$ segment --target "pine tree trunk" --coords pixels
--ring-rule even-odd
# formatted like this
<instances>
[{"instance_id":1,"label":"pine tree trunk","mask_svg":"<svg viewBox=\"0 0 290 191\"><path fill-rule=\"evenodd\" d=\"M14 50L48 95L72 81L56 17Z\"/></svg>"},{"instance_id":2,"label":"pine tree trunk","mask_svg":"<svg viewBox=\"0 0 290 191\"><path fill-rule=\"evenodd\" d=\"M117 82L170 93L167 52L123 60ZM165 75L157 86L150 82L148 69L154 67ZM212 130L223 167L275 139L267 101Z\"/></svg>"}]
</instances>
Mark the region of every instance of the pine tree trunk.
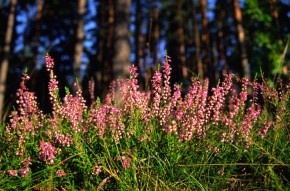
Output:
<instances>
[{"instance_id":1,"label":"pine tree trunk","mask_svg":"<svg viewBox=\"0 0 290 191\"><path fill-rule=\"evenodd\" d=\"M234 10L234 14L236 22L236 27L238 38L239 43L240 47L241 63L243 70L243 75L250 80L251 80L250 67L248 61L248 59L246 49L245 38L245 34L244 29L242 25L242 13L239 4L239 0L234 0L233 2Z\"/></svg>"},{"instance_id":2,"label":"pine tree trunk","mask_svg":"<svg viewBox=\"0 0 290 191\"><path fill-rule=\"evenodd\" d=\"M206 75L210 77L210 51L209 53L210 47L210 42L208 28L207 10L207 1L205 0L200 0L201 7L202 25L201 43L202 43L203 62L204 72Z\"/></svg>"},{"instance_id":3,"label":"pine tree trunk","mask_svg":"<svg viewBox=\"0 0 290 191\"><path fill-rule=\"evenodd\" d=\"M279 20L279 15L276 3L276 0L269 0L271 14L274 19L273 20L275 24L276 30L277 35L279 40L281 41L282 40L281 35Z\"/></svg>"},{"instance_id":4,"label":"pine tree trunk","mask_svg":"<svg viewBox=\"0 0 290 191\"><path fill-rule=\"evenodd\" d=\"M85 12L86 0L78 0L77 20L76 33L76 41L74 55L74 72L75 78L77 78L79 82L80 87L81 85L81 78L80 74L81 68L81 61L83 50L84 31L84 16Z\"/></svg>"},{"instance_id":5,"label":"pine tree trunk","mask_svg":"<svg viewBox=\"0 0 290 191\"><path fill-rule=\"evenodd\" d=\"M6 87L6 83L8 71L9 63L9 56L11 47L11 43L14 25L15 17L15 12L17 1L18 0L11 0L10 3L11 3L10 8L10 12L8 18L7 26L6 31L4 43L4 48L3 50L4 54L2 62L1 60L0 71L0 123L2 122L2 118L4 113L4 104Z\"/></svg>"},{"instance_id":6,"label":"pine tree trunk","mask_svg":"<svg viewBox=\"0 0 290 191\"><path fill-rule=\"evenodd\" d=\"M178 21L178 29L177 33L178 35L179 53L181 68L183 79L187 79L188 75L188 70L186 64L186 58L185 51L186 53L185 41L184 26L184 22L182 17L180 17ZM180 1L178 1L177 9L178 13L176 14L182 15L182 11L183 3Z\"/></svg>"},{"instance_id":7,"label":"pine tree trunk","mask_svg":"<svg viewBox=\"0 0 290 191\"><path fill-rule=\"evenodd\" d=\"M129 29L130 21L130 14L131 0L116 0L115 3L116 12L115 17L114 43L114 48L113 69L113 74L114 78L118 78L119 79L124 78L128 76L129 72L128 68L130 64L130 41L129 43L130 33Z\"/></svg>"},{"instance_id":8,"label":"pine tree trunk","mask_svg":"<svg viewBox=\"0 0 290 191\"><path fill-rule=\"evenodd\" d=\"M191 9L193 24L194 43L195 45L195 55L197 63L197 70L200 80L203 80L204 78L204 74L203 65L200 53L201 48L200 43L200 34L199 36L197 21L195 8L194 1L191 1L192 8Z\"/></svg>"},{"instance_id":9,"label":"pine tree trunk","mask_svg":"<svg viewBox=\"0 0 290 191\"><path fill-rule=\"evenodd\" d=\"M35 19L36 22L35 27L34 39L33 50L33 64L34 66L33 71L31 75L32 90L35 91L36 89L37 77L37 73L36 69L37 65L38 49L39 45L39 41L41 29L40 27L41 25L41 21L43 6L43 0L38 0L37 3L37 11Z\"/></svg>"}]
</instances>

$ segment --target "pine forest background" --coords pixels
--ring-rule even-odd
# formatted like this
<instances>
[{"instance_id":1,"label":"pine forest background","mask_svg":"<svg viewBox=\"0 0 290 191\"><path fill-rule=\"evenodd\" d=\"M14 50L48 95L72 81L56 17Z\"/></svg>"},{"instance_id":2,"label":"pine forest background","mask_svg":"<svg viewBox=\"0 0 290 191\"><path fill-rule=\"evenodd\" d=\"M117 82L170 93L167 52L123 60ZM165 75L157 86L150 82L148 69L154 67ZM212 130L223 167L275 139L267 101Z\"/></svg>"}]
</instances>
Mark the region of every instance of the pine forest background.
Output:
<instances>
[{"instance_id":1,"label":"pine forest background","mask_svg":"<svg viewBox=\"0 0 290 191\"><path fill-rule=\"evenodd\" d=\"M48 113L50 107L47 95L47 84L49 77L44 67L44 56L48 54L54 58L56 63L55 69L61 87L69 87L73 89L73 83L76 77L83 89L86 98L90 97L87 88L89 80L94 79L96 83L96 94L101 98L107 93L111 80L119 78L124 78L128 76L128 65L135 64L138 68L143 90L147 89L154 70L158 69L163 60L165 51L171 57L173 70L172 82L180 83L185 87L190 84L190 77L197 75L202 80L209 77L211 85L215 85L224 73L234 73L240 76L245 76L251 80L258 78L262 75L271 80L275 80L276 75L282 76L283 80L289 80L290 52L288 48L290 33L290 0L162 0L158 1L148 0L80 0L61 1L55 0L0 0L0 117L6 118L15 100L15 94L20 82L22 73L26 67L31 78L29 88L36 92L41 108ZM64 88L60 92L66 94Z\"/></svg>"}]
</instances>

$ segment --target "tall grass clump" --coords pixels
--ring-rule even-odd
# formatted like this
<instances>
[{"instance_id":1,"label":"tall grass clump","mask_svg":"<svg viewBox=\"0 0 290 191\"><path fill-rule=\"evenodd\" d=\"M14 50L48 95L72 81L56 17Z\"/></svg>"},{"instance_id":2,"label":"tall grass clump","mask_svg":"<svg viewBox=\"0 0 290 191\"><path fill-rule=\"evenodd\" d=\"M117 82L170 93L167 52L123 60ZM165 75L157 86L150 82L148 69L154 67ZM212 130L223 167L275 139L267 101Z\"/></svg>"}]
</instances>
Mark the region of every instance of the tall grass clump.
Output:
<instances>
[{"instance_id":1,"label":"tall grass clump","mask_svg":"<svg viewBox=\"0 0 290 191\"><path fill-rule=\"evenodd\" d=\"M209 83L207 79L202 82L196 78L191 78L191 83L184 96L180 84L170 85L171 72L170 59L166 54L162 69L155 72L152 78L150 91L141 91L138 84L138 75L136 66L130 66L130 79L112 81L109 92L104 100L95 99L93 80L89 84L91 104L87 106L78 83L74 84L76 92L71 94L67 88L65 97L60 98L57 77L54 73L54 60L49 56L45 57L47 71L50 77L48 84L49 97L52 107L51 114L45 114L39 109L36 96L25 86L30 77L24 72L17 94L16 108L9 117L10 122L1 129L0 144L0 190L224 190L289 190L290 186L289 112L290 103L289 99L290 89L288 84L278 81L275 86L270 86L265 79L250 82L245 78L239 78L232 74L224 75L223 79L213 88L209 89ZM117 88L121 95L116 95ZM253 90L249 96L249 88Z\"/></svg>"}]
</instances>

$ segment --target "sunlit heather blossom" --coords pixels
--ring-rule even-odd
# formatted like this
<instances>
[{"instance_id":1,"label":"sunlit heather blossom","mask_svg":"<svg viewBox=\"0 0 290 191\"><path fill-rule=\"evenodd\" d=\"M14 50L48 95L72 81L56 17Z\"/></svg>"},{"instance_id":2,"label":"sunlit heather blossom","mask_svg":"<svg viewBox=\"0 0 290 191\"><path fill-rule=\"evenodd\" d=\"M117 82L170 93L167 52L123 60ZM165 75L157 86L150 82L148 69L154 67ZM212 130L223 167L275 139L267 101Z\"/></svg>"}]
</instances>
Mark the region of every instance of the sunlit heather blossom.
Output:
<instances>
[{"instance_id":1,"label":"sunlit heather blossom","mask_svg":"<svg viewBox=\"0 0 290 191\"><path fill-rule=\"evenodd\" d=\"M154 75L151 81L152 83L152 88L153 100L152 111L155 116L158 116L159 112L159 107L161 99L161 88L162 74L158 71L157 70L154 74Z\"/></svg>"},{"instance_id":2,"label":"sunlit heather blossom","mask_svg":"<svg viewBox=\"0 0 290 191\"><path fill-rule=\"evenodd\" d=\"M207 113L207 117L211 117L211 119L212 123L217 125L220 120L221 122L221 114L224 107L225 101L225 97L228 93L231 88L232 84L232 78L235 76L232 74L228 74L230 75L224 75L224 80L221 85L222 86L217 86L216 88L212 88L213 95L210 97L209 101L209 105Z\"/></svg>"},{"instance_id":3,"label":"sunlit heather blossom","mask_svg":"<svg viewBox=\"0 0 290 191\"><path fill-rule=\"evenodd\" d=\"M137 109L139 110L142 117L141 118L145 120L145 122L148 116L146 117L147 113L149 113L148 108L149 100L150 98L147 93L144 93L139 90L139 87L137 78L138 76L137 69L138 68L133 65L129 67L130 75L130 79L119 81L118 82L120 89L121 95L123 102L123 106L122 111L125 113L130 114L136 112L136 108Z\"/></svg>"},{"instance_id":4,"label":"sunlit heather blossom","mask_svg":"<svg viewBox=\"0 0 290 191\"><path fill-rule=\"evenodd\" d=\"M46 65L45 65L48 72L52 71L54 67L54 60L50 57L52 56L46 55L45 58Z\"/></svg>"},{"instance_id":5,"label":"sunlit heather blossom","mask_svg":"<svg viewBox=\"0 0 290 191\"><path fill-rule=\"evenodd\" d=\"M66 174L63 170L59 169L58 169L56 173L58 177L62 177L67 175Z\"/></svg>"},{"instance_id":6,"label":"sunlit heather blossom","mask_svg":"<svg viewBox=\"0 0 290 191\"><path fill-rule=\"evenodd\" d=\"M95 101L95 93L94 95L95 87L95 81L93 80L89 80L88 85L90 95L91 105L93 105Z\"/></svg>"},{"instance_id":7,"label":"sunlit heather blossom","mask_svg":"<svg viewBox=\"0 0 290 191\"><path fill-rule=\"evenodd\" d=\"M111 82L109 87L109 91L107 95L106 94L105 103L111 105L112 103L113 105L116 97L116 82L115 80Z\"/></svg>"},{"instance_id":8,"label":"sunlit heather blossom","mask_svg":"<svg viewBox=\"0 0 290 191\"><path fill-rule=\"evenodd\" d=\"M269 129L272 124L272 121L267 121L266 123L258 132L261 137L264 138L267 133Z\"/></svg>"},{"instance_id":9,"label":"sunlit heather blossom","mask_svg":"<svg viewBox=\"0 0 290 191\"><path fill-rule=\"evenodd\" d=\"M100 108L95 108L91 109L89 118L88 118L87 122L91 124L93 124L93 128L97 128L98 130L98 135L102 137L103 137L104 133L105 133L107 117L106 115L107 115L109 109L107 105L102 105L104 104L100 105Z\"/></svg>"},{"instance_id":10,"label":"sunlit heather blossom","mask_svg":"<svg viewBox=\"0 0 290 191\"><path fill-rule=\"evenodd\" d=\"M166 53L165 56L165 60L163 64L163 80L164 78L163 85L164 85L162 93L162 99L164 102L164 104L167 104L170 100L171 92L170 81L171 69L172 71L170 64L168 63L172 61L171 60L170 58Z\"/></svg>"},{"instance_id":11,"label":"sunlit heather blossom","mask_svg":"<svg viewBox=\"0 0 290 191\"><path fill-rule=\"evenodd\" d=\"M102 167L100 166L94 166L92 170L92 174L95 175L99 175L102 171Z\"/></svg>"},{"instance_id":12,"label":"sunlit heather blossom","mask_svg":"<svg viewBox=\"0 0 290 191\"><path fill-rule=\"evenodd\" d=\"M130 157L122 156L121 155L120 159L122 163L123 168L126 169L130 168L131 164L131 158Z\"/></svg>"},{"instance_id":13,"label":"sunlit heather blossom","mask_svg":"<svg viewBox=\"0 0 290 191\"><path fill-rule=\"evenodd\" d=\"M44 116L41 110L39 110L37 103L37 99L33 92L29 92L25 84L30 78L27 74L23 73L22 81L20 84L20 88L18 89L16 94L17 98L16 102L18 106L18 110L12 112L10 116L10 124L6 128L6 132L8 136L8 141L13 141L11 140L17 137L11 138L13 137L13 133L17 133L18 143L17 149L15 154L18 156L22 156L24 152L24 143L27 138L31 135L33 136L38 133L38 129L43 125Z\"/></svg>"},{"instance_id":14,"label":"sunlit heather blossom","mask_svg":"<svg viewBox=\"0 0 290 191\"><path fill-rule=\"evenodd\" d=\"M71 127L74 132L79 132L81 131L80 124L81 123L83 122L83 113L87 108L87 106L85 104L86 102L82 96L82 92L80 88L78 86L78 89L76 93L76 96L68 95L65 96L64 101L62 108L63 114L62 112L62 116L64 116L68 118L71 123L72 127Z\"/></svg>"},{"instance_id":15,"label":"sunlit heather blossom","mask_svg":"<svg viewBox=\"0 0 290 191\"><path fill-rule=\"evenodd\" d=\"M24 167L28 167L32 164L31 161L30 157L24 159L23 158L22 163Z\"/></svg>"},{"instance_id":16,"label":"sunlit heather blossom","mask_svg":"<svg viewBox=\"0 0 290 191\"><path fill-rule=\"evenodd\" d=\"M222 176L224 176L225 173L223 172L225 171L219 170L217 173Z\"/></svg>"},{"instance_id":17,"label":"sunlit heather blossom","mask_svg":"<svg viewBox=\"0 0 290 191\"><path fill-rule=\"evenodd\" d=\"M22 168L19 172L21 177L28 177L29 168L25 167L26 168Z\"/></svg>"},{"instance_id":18,"label":"sunlit heather blossom","mask_svg":"<svg viewBox=\"0 0 290 191\"><path fill-rule=\"evenodd\" d=\"M39 154L39 158L45 162L49 164L53 164L54 162L56 150L55 147L50 144L51 143L40 141Z\"/></svg>"},{"instance_id":19,"label":"sunlit heather blossom","mask_svg":"<svg viewBox=\"0 0 290 191\"><path fill-rule=\"evenodd\" d=\"M241 124L240 129L239 129L243 136L246 136L243 138L247 139L249 137L250 131L252 127L254 122L256 122L261 111L261 108L258 104L258 106L253 105L247 109L247 113L245 114Z\"/></svg>"},{"instance_id":20,"label":"sunlit heather blossom","mask_svg":"<svg viewBox=\"0 0 290 191\"><path fill-rule=\"evenodd\" d=\"M9 176L18 176L18 170L7 170L8 177Z\"/></svg>"},{"instance_id":21,"label":"sunlit heather blossom","mask_svg":"<svg viewBox=\"0 0 290 191\"><path fill-rule=\"evenodd\" d=\"M68 133L64 134L57 132L55 132L55 138L54 136L55 144L59 144L63 146L70 147L73 143L73 141L71 135Z\"/></svg>"}]
</instances>

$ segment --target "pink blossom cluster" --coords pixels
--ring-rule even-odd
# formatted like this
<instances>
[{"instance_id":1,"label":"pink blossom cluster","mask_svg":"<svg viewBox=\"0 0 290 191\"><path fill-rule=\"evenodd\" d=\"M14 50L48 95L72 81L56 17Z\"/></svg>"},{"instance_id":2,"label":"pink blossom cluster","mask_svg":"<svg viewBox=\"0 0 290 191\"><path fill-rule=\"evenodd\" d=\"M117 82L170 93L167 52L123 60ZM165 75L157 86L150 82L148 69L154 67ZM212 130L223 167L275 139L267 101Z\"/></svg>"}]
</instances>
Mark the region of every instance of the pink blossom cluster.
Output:
<instances>
[{"instance_id":1,"label":"pink blossom cluster","mask_svg":"<svg viewBox=\"0 0 290 191\"><path fill-rule=\"evenodd\" d=\"M44 116L42 112L38 107L37 103L37 99L34 92L29 92L28 88L26 87L25 82L31 78L28 75L24 73L22 78L22 82L20 84L20 88L18 89L16 94L17 98L16 103L18 106L18 110L13 111L10 116L10 124L6 128L6 132L9 136L8 141L12 141L13 134L17 133L18 141L18 147L15 155L22 156L24 153L24 143L29 136L29 135L33 136L37 134L39 130L43 125L44 120Z\"/></svg>"},{"instance_id":2,"label":"pink blossom cluster","mask_svg":"<svg viewBox=\"0 0 290 191\"><path fill-rule=\"evenodd\" d=\"M56 152L56 148L49 143L47 142L40 141L39 152L39 158L43 161L49 164L53 164L54 162Z\"/></svg>"},{"instance_id":3,"label":"pink blossom cluster","mask_svg":"<svg viewBox=\"0 0 290 191\"><path fill-rule=\"evenodd\" d=\"M62 112L61 115L69 119L69 120L71 124L71 129L75 132L79 132L83 130L83 129L79 128L83 125L80 125L84 122L83 118L83 114L86 109L87 109L86 102L82 96L82 92L80 88L78 86L78 89L76 93L76 96L70 95L71 94L65 96L62 108Z\"/></svg>"}]
</instances>

